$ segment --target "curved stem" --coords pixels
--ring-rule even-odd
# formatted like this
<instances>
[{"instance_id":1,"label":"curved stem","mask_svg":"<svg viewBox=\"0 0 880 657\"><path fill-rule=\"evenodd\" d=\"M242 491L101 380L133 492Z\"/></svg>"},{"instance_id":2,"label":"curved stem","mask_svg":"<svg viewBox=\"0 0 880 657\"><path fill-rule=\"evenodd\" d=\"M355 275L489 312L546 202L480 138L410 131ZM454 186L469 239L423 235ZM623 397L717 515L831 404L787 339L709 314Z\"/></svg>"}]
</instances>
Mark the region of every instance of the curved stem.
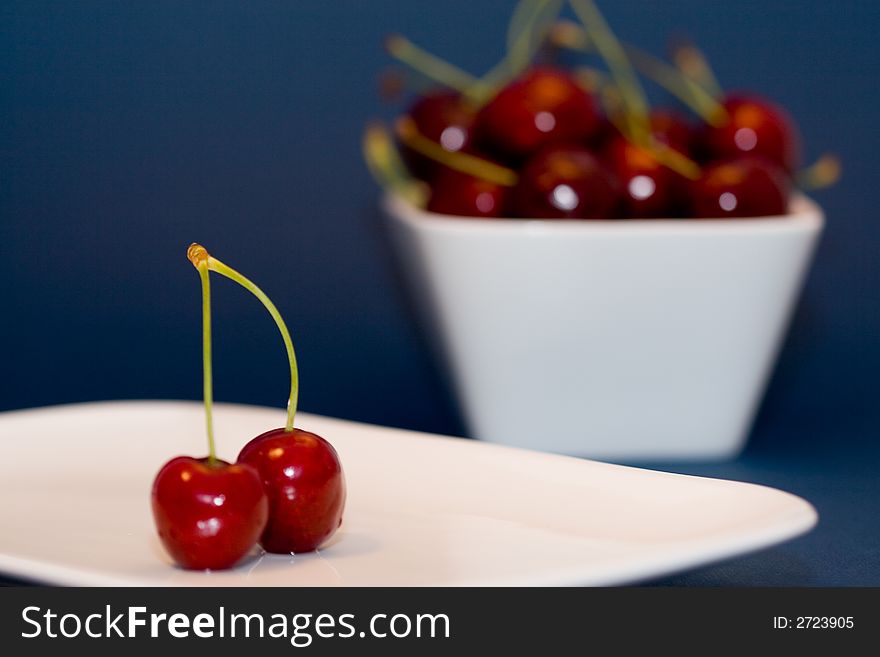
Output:
<instances>
[{"instance_id":1,"label":"curved stem","mask_svg":"<svg viewBox=\"0 0 880 657\"><path fill-rule=\"evenodd\" d=\"M703 120L713 125L723 125L728 119L726 111L714 95L701 86L699 82L686 75L683 71L646 52L626 43L622 43L623 49L636 69L682 102ZM574 23L563 21L556 24L552 33L551 40L555 46L585 53L595 53L596 49L583 29Z\"/></svg>"},{"instance_id":2,"label":"curved stem","mask_svg":"<svg viewBox=\"0 0 880 657\"><path fill-rule=\"evenodd\" d=\"M592 0L571 0L571 6L581 22L591 42L608 67L620 92L625 112L625 118L635 142L644 143L649 136L648 117L648 106L641 85L623 48Z\"/></svg>"},{"instance_id":3,"label":"curved stem","mask_svg":"<svg viewBox=\"0 0 880 657\"><path fill-rule=\"evenodd\" d=\"M421 48L402 36L398 35L391 35L386 39L385 46L388 53L394 58L430 79L459 92L463 92L471 88L478 82L477 78Z\"/></svg>"},{"instance_id":4,"label":"curved stem","mask_svg":"<svg viewBox=\"0 0 880 657\"><path fill-rule=\"evenodd\" d=\"M208 269L234 281L243 287L260 300L275 322L280 332L286 348L289 363L291 384L287 410L287 419L285 431L289 432L293 431L294 420L298 398L298 372L295 354L291 337L284 321L276 307L265 293L257 286L243 275L212 256L208 255L206 259L206 274Z\"/></svg>"},{"instance_id":5,"label":"curved stem","mask_svg":"<svg viewBox=\"0 0 880 657\"><path fill-rule=\"evenodd\" d=\"M459 151L453 152L445 150L440 144L426 137L420 133L414 121L410 117L404 116L399 118L395 124L395 133L402 143L423 155L457 171L503 186L509 187L515 185L517 180L516 172L508 168L470 154Z\"/></svg>"},{"instance_id":6,"label":"curved stem","mask_svg":"<svg viewBox=\"0 0 880 657\"><path fill-rule=\"evenodd\" d=\"M809 191L822 189L830 186L836 183L839 179L841 175L841 163L837 156L825 153L818 160L808 167L798 172L795 176L796 185L803 190Z\"/></svg>"},{"instance_id":7,"label":"curved stem","mask_svg":"<svg viewBox=\"0 0 880 657\"><path fill-rule=\"evenodd\" d=\"M649 54L629 45L625 50L637 68L650 77L658 84L691 108L700 118L714 126L724 125L729 119L723 105L717 100L719 96L706 90L699 82L684 74L678 69Z\"/></svg>"},{"instance_id":8,"label":"curved stem","mask_svg":"<svg viewBox=\"0 0 880 657\"><path fill-rule=\"evenodd\" d=\"M512 13L507 26L506 39L507 56L515 61L527 55L529 48L530 32L542 9L547 4L547 0L519 0Z\"/></svg>"},{"instance_id":9,"label":"curved stem","mask_svg":"<svg viewBox=\"0 0 880 657\"><path fill-rule=\"evenodd\" d=\"M507 83L521 74L531 63L561 11L563 3L559 0L520 0L515 8L508 25L506 39L507 49L504 58L482 77L475 86L464 93L465 98L471 102L475 109L480 107L490 100Z\"/></svg>"},{"instance_id":10,"label":"curved stem","mask_svg":"<svg viewBox=\"0 0 880 657\"><path fill-rule=\"evenodd\" d=\"M647 146L657 160L663 165L690 180L696 180L700 178L701 174L701 169L699 165L691 159L673 148L651 136Z\"/></svg>"},{"instance_id":11,"label":"curved stem","mask_svg":"<svg viewBox=\"0 0 880 657\"><path fill-rule=\"evenodd\" d=\"M424 183L413 178L408 171L388 130L381 123L373 122L367 125L362 142L363 155L369 170L378 184L384 189L391 189L417 207L424 208L427 203L429 191Z\"/></svg>"},{"instance_id":12,"label":"curved stem","mask_svg":"<svg viewBox=\"0 0 880 657\"><path fill-rule=\"evenodd\" d=\"M715 99L720 98L723 94L723 90L705 56L694 44L680 39L680 43L673 48L673 59L680 71L686 76L695 82Z\"/></svg>"},{"instance_id":13,"label":"curved stem","mask_svg":"<svg viewBox=\"0 0 880 657\"><path fill-rule=\"evenodd\" d=\"M460 93L467 104L476 110L487 102L501 87L528 67L549 30L562 8L562 0L520 0L513 13L507 31L507 54L491 70L481 77L474 76L421 48L402 36L395 34L385 40L386 51L397 60L427 78Z\"/></svg>"}]
</instances>

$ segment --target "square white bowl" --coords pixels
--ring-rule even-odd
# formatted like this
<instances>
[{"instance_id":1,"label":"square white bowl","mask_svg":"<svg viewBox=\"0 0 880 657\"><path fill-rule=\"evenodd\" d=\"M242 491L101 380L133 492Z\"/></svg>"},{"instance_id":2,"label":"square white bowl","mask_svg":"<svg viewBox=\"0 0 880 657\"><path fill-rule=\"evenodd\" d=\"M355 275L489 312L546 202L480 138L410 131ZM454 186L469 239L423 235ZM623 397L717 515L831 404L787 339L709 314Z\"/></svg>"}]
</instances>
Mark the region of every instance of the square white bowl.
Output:
<instances>
[{"instance_id":1,"label":"square white bowl","mask_svg":"<svg viewBox=\"0 0 880 657\"><path fill-rule=\"evenodd\" d=\"M470 433L476 438L503 444L614 461L662 459L719 460L740 453L783 338L824 221L822 209L804 196L794 198L787 216L715 220L611 220L607 221L483 219L446 216L422 211L398 197L387 194L383 203L393 242L412 294L449 374Z\"/></svg>"}]
</instances>

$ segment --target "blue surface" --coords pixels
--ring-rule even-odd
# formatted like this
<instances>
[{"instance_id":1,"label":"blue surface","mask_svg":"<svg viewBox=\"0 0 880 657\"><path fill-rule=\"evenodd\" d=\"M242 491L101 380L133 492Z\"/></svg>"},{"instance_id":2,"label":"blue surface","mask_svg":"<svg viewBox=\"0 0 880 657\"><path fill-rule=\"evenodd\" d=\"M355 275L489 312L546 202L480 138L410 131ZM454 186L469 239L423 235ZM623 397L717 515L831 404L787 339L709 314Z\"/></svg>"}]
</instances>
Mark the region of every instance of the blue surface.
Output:
<instances>
[{"instance_id":1,"label":"blue surface","mask_svg":"<svg viewBox=\"0 0 880 657\"><path fill-rule=\"evenodd\" d=\"M375 218L376 191L359 158L359 139L365 120L394 113L377 99L376 76L388 62L379 45L386 32L398 31L476 73L491 67L499 54L512 1L384 2L5 2L0 5L0 342L3 346L2 409L106 398L199 398L199 308L197 279L184 256L185 245L196 239L257 280L273 296L295 332L302 375L302 408L321 414L459 435L463 427L402 299ZM879 4L871 2L646 2L602 2L607 17L621 36L659 54L670 35L683 31L704 47L726 87L755 89L785 104L800 123L810 160L827 149L839 153L846 165L843 182L818 196L830 221L790 335L745 455L734 463L710 465L662 464L665 469L764 483L799 493L817 506L822 518L815 532L782 547L668 580L668 584L880 585L880 482L876 375L880 368L880 268L876 173ZM220 399L282 406L287 385L281 345L257 303L221 280L215 287L216 395Z\"/></svg>"}]
</instances>

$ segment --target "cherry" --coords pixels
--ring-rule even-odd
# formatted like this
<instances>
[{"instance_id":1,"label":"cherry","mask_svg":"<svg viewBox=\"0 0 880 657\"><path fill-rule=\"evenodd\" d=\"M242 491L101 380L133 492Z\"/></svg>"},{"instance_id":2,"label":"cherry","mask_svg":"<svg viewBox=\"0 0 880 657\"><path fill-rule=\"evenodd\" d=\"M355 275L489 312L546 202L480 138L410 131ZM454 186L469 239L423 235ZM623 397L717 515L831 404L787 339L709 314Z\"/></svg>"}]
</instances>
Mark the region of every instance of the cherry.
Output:
<instances>
[{"instance_id":1,"label":"cherry","mask_svg":"<svg viewBox=\"0 0 880 657\"><path fill-rule=\"evenodd\" d=\"M459 94L452 92L434 92L420 97L409 110L408 114L420 134L438 144L445 150L449 152L467 151L471 141L471 127L474 120L474 113L466 108ZM432 180L438 166L436 161L403 144L402 153L412 174L425 180Z\"/></svg>"},{"instance_id":2,"label":"cherry","mask_svg":"<svg viewBox=\"0 0 880 657\"><path fill-rule=\"evenodd\" d=\"M341 523L345 497L345 485L342 469L336 452L328 442L314 434L293 428L298 396L298 369L291 336L284 321L276 307L265 293L244 275L208 254L202 246L194 244L190 248L192 261L204 261L206 268L236 282L256 297L264 306L275 322L286 348L291 380L286 427L267 432L250 441L239 454L239 466L257 471L268 499L268 522L260 537L260 543L267 551L287 553L314 550L334 533Z\"/></svg>"},{"instance_id":3,"label":"cherry","mask_svg":"<svg viewBox=\"0 0 880 657\"><path fill-rule=\"evenodd\" d=\"M707 159L712 160L747 154L763 157L780 166L788 173L792 173L800 164L800 140L795 124L784 109L758 96L729 95L721 102L728 118L717 125L706 125L702 131L699 141Z\"/></svg>"},{"instance_id":4,"label":"cherry","mask_svg":"<svg viewBox=\"0 0 880 657\"><path fill-rule=\"evenodd\" d=\"M600 116L592 97L580 87L570 75L558 69L539 67L529 71L503 88L478 112L474 126L475 138L491 152L518 162L547 144L562 142L585 143L602 128Z\"/></svg>"},{"instance_id":5,"label":"cherry","mask_svg":"<svg viewBox=\"0 0 880 657\"><path fill-rule=\"evenodd\" d=\"M687 118L677 111L668 109L656 109L651 111L648 118L651 135L656 141L666 145L685 155L690 154L693 137L693 129ZM583 145L592 150L598 152L604 152L608 150L611 144L623 136L620 129L608 117L601 117L600 122L600 129Z\"/></svg>"},{"instance_id":6,"label":"cherry","mask_svg":"<svg viewBox=\"0 0 880 657\"><path fill-rule=\"evenodd\" d=\"M258 470L269 496L269 522L259 541L265 550L275 553L299 553L315 550L331 537L341 524L346 494L344 476L338 456L332 445L316 434L298 429L288 432L282 427L264 433L251 440L242 450L237 462L249 465Z\"/></svg>"},{"instance_id":7,"label":"cherry","mask_svg":"<svg viewBox=\"0 0 880 657\"><path fill-rule=\"evenodd\" d=\"M209 272L204 249L194 251L192 246L187 253L199 272L202 286L203 342L203 383L209 455L202 459L182 456L172 459L161 468L154 481L151 494L151 502L154 519L161 542L175 561L185 569L222 569L232 567L253 548L267 524L268 514L268 500L257 470L247 465L231 464L216 458L212 416L211 331L211 310Z\"/></svg>"},{"instance_id":8,"label":"cherry","mask_svg":"<svg viewBox=\"0 0 880 657\"><path fill-rule=\"evenodd\" d=\"M601 219L614 218L619 200L619 195L616 182L599 160L588 150L577 146L550 146L533 156L521 170L518 183L511 191L509 202L510 211L514 216L528 218L570 218Z\"/></svg>"},{"instance_id":9,"label":"cherry","mask_svg":"<svg viewBox=\"0 0 880 657\"><path fill-rule=\"evenodd\" d=\"M427 207L428 211L443 214L478 217L500 217L503 213L505 196L507 188L496 183L444 167L441 167L432 184L431 194Z\"/></svg>"},{"instance_id":10,"label":"cherry","mask_svg":"<svg viewBox=\"0 0 880 657\"><path fill-rule=\"evenodd\" d=\"M422 207L426 205L430 190L425 182L414 178L409 172L391 133L384 125L378 122L371 122L366 127L362 141L362 148L367 168L382 188L393 191L398 196L416 207Z\"/></svg>"},{"instance_id":11,"label":"cherry","mask_svg":"<svg viewBox=\"0 0 880 657\"><path fill-rule=\"evenodd\" d=\"M155 479L152 490L152 509L160 539L174 560L184 568L217 570L232 567L254 547L267 524L269 504L257 469L245 464L232 464L216 459L180 456L171 460L162 467Z\"/></svg>"},{"instance_id":12,"label":"cherry","mask_svg":"<svg viewBox=\"0 0 880 657\"><path fill-rule=\"evenodd\" d=\"M693 137L693 129L688 120L681 113L667 109L654 109L649 116L649 124L651 133L654 139L685 155L690 154Z\"/></svg>"},{"instance_id":13,"label":"cherry","mask_svg":"<svg viewBox=\"0 0 880 657\"><path fill-rule=\"evenodd\" d=\"M631 218L652 218L681 216L680 203L686 181L681 175L660 163L649 149L631 143L622 137L617 137L606 149L606 159L620 183L624 215Z\"/></svg>"},{"instance_id":14,"label":"cherry","mask_svg":"<svg viewBox=\"0 0 880 657\"><path fill-rule=\"evenodd\" d=\"M710 218L772 216L786 214L789 189L788 178L783 170L776 165L761 158L747 156L717 162L705 168L701 177L691 185L690 199L694 217Z\"/></svg>"},{"instance_id":15,"label":"cherry","mask_svg":"<svg viewBox=\"0 0 880 657\"><path fill-rule=\"evenodd\" d=\"M516 182L517 176L514 171L490 159L472 152L468 153L462 151L454 152L445 149L440 143L428 138L419 131L412 117L404 115L395 122L395 131L400 142L413 153L421 156L432 163L436 172L431 184L430 194L426 206L429 211L444 214L475 217L496 217L501 216L506 189Z\"/></svg>"},{"instance_id":16,"label":"cherry","mask_svg":"<svg viewBox=\"0 0 880 657\"><path fill-rule=\"evenodd\" d=\"M599 153L604 152L610 143L622 135L617 126L606 116L602 116L599 120L599 128L585 141L580 144L594 152Z\"/></svg>"}]
</instances>

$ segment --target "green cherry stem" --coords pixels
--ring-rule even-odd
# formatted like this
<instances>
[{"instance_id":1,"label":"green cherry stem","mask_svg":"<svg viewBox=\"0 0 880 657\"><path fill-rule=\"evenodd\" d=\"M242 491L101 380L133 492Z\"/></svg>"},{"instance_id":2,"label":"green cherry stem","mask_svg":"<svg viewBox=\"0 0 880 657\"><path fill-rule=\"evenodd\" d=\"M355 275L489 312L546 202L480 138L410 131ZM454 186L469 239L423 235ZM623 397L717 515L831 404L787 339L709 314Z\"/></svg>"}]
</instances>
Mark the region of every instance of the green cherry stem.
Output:
<instances>
[{"instance_id":1,"label":"green cherry stem","mask_svg":"<svg viewBox=\"0 0 880 657\"><path fill-rule=\"evenodd\" d=\"M419 47L401 35L394 34L386 38L385 43L386 51L393 57L428 78L458 92L463 92L471 88L479 82L477 78L440 58Z\"/></svg>"},{"instance_id":2,"label":"green cherry stem","mask_svg":"<svg viewBox=\"0 0 880 657\"><path fill-rule=\"evenodd\" d=\"M623 47L592 0L571 0L570 4L583 26L590 41L607 66L620 93L625 121L629 128L630 136L638 143L645 143L650 135L648 120L648 105L639 80Z\"/></svg>"},{"instance_id":3,"label":"green cherry stem","mask_svg":"<svg viewBox=\"0 0 880 657\"><path fill-rule=\"evenodd\" d=\"M417 207L424 208L428 202L429 190L424 182L418 181L409 173L390 132L383 124L376 122L371 122L367 127L363 135L362 144L363 155L369 170L379 185L384 189L391 189Z\"/></svg>"},{"instance_id":4,"label":"green cherry stem","mask_svg":"<svg viewBox=\"0 0 880 657\"><path fill-rule=\"evenodd\" d=\"M273 319L283 339L289 363L291 384L289 398L287 406L287 420L285 428L286 433L293 431L299 388L297 363L292 340L288 329L281 315L274 304L264 292L244 275L217 259L211 256L201 247L204 252L206 268L223 276L237 283L251 293L262 303Z\"/></svg>"},{"instance_id":5,"label":"green cherry stem","mask_svg":"<svg viewBox=\"0 0 880 657\"><path fill-rule=\"evenodd\" d=\"M689 41L680 37L679 42L673 47L672 57L677 67L683 74L697 83L700 87L704 89L715 99L722 98L723 90L716 77L707 59L700 49Z\"/></svg>"},{"instance_id":6,"label":"green cherry stem","mask_svg":"<svg viewBox=\"0 0 880 657\"><path fill-rule=\"evenodd\" d=\"M517 176L516 172L508 168L469 154L458 151L454 152L445 150L440 144L421 135L414 121L409 116L402 116L395 122L395 132L400 141L419 153L444 165L451 169L500 185L509 187L515 185L517 181Z\"/></svg>"},{"instance_id":7,"label":"green cherry stem","mask_svg":"<svg viewBox=\"0 0 880 657\"><path fill-rule=\"evenodd\" d=\"M717 99L720 95L715 95L702 87L700 83L678 68L630 44L622 43L624 51L636 69L682 102L703 120L715 126L724 125L729 119L725 109ZM584 53L596 53L596 48L583 28L569 21L559 21L550 32L550 41L554 46Z\"/></svg>"},{"instance_id":8,"label":"green cherry stem","mask_svg":"<svg viewBox=\"0 0 880 657\"><path fill-rule=\"evenodd\" d=\"M213 428L212 408L213 402L212 375L211 304L209 271L207 261L207 253L204 248L196 244L192 244L187 251L187 256L198 271L201 280L202 302L203 346L203 400L205 409L207 434L209 449L208 461L210 465L215 465L217 461Z\"/></svg>"},{"instance_id":9,"label":"green cherry stem","mask_svg":"<svg viewBox=\"0 0 880 657\"><path fill-rule=\"evenodd\" d=\"M797 186L803 190L809 191L823 189L836 183L839 179L841 175L841 164L839 159L836 155L825 153L815 163L795 174L795 182Z\"/></svg>"},{"instance_id":10,"label":"green cherry stem","mask_svg":"<svg viewBox=\"0 0 880 657\"><path fill-rule=\"evenodd\" d=\"M509 22L506 36L507 50L504 58L488 72L480 78L476 84L464 92L465 99L469 101L474 109L478 109L491 99L500 89L523 72L531 63L560 13L563 3L559 0L520 0L516 6Z\"/></svg>"}]
</instances>

